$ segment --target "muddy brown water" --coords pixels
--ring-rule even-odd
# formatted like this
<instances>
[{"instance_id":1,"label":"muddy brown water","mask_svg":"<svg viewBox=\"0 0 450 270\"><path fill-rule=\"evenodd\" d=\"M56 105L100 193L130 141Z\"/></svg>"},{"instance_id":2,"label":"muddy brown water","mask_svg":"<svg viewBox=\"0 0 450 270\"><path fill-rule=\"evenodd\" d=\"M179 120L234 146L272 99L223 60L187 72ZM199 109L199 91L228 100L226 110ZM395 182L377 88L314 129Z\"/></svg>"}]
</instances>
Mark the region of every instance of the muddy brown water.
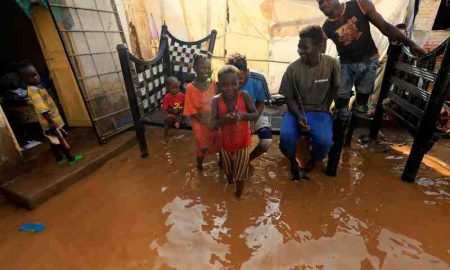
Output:
<instances>
[{"instance_id":1,"label":"muddy brown water","mask_svg":"<svg viewBox=\"0 0 450 270\"><path fill-rule=\"evenodd\" d=\"M254 162L254 173L247 185L248 196L240 200L234 198L233 189L217 171L217 159L211 158L206 163L204 172L197 172L194 161L195 147L191 132L178 132L167 146L161 140L162 130L154 130L149 137L150 157L141 160L137 146L110 161L103 167L32 212L6 205L0 206L0 269L239 269L440 269L450 269L450 180L443 178L429 169L423 167L418 184L408 184L398 180L406 157L394 152L378 153L369 148L356 145L344 152L338 178L331 178L324 175L320 166L311 174L312 181L295 183L288 180L288 164L279 152L276 140L269 153ZM46 223L47 229L39 234L21 233L16 230L23 223L32 221Z\"/></svg>"}]
</instances>

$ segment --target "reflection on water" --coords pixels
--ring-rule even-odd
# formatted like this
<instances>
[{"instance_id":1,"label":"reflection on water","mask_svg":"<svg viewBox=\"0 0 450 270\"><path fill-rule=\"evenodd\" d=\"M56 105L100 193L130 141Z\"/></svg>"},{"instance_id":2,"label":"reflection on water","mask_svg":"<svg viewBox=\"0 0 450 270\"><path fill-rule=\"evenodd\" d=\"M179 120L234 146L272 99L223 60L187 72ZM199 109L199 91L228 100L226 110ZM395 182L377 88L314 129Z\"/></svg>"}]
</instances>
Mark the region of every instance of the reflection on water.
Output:
<instances>
[{"instance_id":1,"label":"reflection on water","mask_svg":"<svg viewBox=\"0 0 450 270\"><path fill-rule=\"evenodd\" d=\"M394 233L385 228L381 229L376 237L377 249L382 256L376 256L370 253L368 245L374 244L368 242L366 233L370 226L365 222L358 219L349 214L345 209L337 207L329 215L338 222L330 237L321 237L314 239L310 231L302 230L295 230L282 220L282 213L279 199L268 197L266 201L266 207L264 211L255 221L253 225L248 227L240 237L244 239L247 246L251 251L251 257L242 264L241 269L298 269L343 269L449 269L449 265L442 260L425 252L422 248L423 244L418 241L403 235ZM155 270L165 264L176 269L221 269L230 263L226 258L233 250L228 244L224 244L227 238L231 238L230 229L224 226L227 219L226 203L218 204L212 209L192 200L181 199L177 197L163 208L163 213L168 214L166 224L170 228L163 239L154 240L150 249L156 249L159 257L154 266Z\"/></svg>"},{"instance_id":2,"label":"reflection on water","mask_svg":"<svg viewBox=\"0 0 450 270\"><path fill-rule=\"evenodd\" d=\"M166 224L170 228L164 236L153 241L151 248L157 251L158 259L155 268L165 265L178 269L443 269L450 269L447 262L426 252L421 242L384 227L382 215L386 208L390 208L372 194L369 201L363 196L381 189L378 174L389 174L400 169L403 160L402 156L389 155L379 156L386 161L367 166L362 150L353 149L344 154L341 176L338 180L326 181L320 171L315 173L311 182L294 184L287 181L287 165L279 154L274 156L266 155L252 163L254 172L248 187L252 196L242 201L235 201L230 192L224 191L218 193L213 201L198 197L194 199L183 199L176 197L162 208L162 212L167 215ZM418 181L419 193L417 187L413 189L415 196L429 196L424 205L428 205L432 202L441 204L449 200L448 179L431 180L423 178ZM191 170L186 173L184 185L192 187L193 182L200 186L205 181L218 185L224 184L223 177L218 174L214 158L208 162L203 173L198 173L190 166ZM236 219L236 212L243 213L252 213L249 218ZM376 169L392 161L389 167L381 171ZM235 244L237 239L245 242L245 246ZM236 257L242 258L242 262L232 261ZM392 176L390 181L400 181ZM189 256L179 256L183 252ZM371 168L377 175L370 172ZM381 195L387 195L384 190ZM249 254L240 256L235 254Z\"/></svg>"},{"instance_id":3,"label":"reflection on water","mask_svg":"<svg viewBox=\"0 0 450 270\"><path fill-rule=\"evenodd\" d=\"M428 179L430 178L421 178L416 181L416 183L423 188L423 192L431 198L431 199L423 201L427 204L433 205L445 201L450 202L450 178Z\"/></svg>"},{"instance_id":4,"label":"reflection on water","mask_svg":"<svg viewBox=\"0 0 450 270\"><path fill-rule=\"evenodd\" d=\"M151 245L151 249L156 249L159 257L154 265L154 269L157 269L164 263L169 266L180 270L187 269L221 269L222 264L226 259L226 254L229 253L229 245L221 244L219 241L226 229L222 228L224 219L226 219L226 213L218 212L217 216L213 216L213 224L209 224L205 219L204 214L209 208L192 200L177 197L171 202L166 205L162 210L164 214L168 214L166 221L169 230L164 239L154 240ZM203 226L207 226L212 225L214 231L207 232L203 230ZM160 245L158 242L164 242Z\"/></svg>"},{"instance_id":5,"label":"reflection on water","mask_svg":"<svg viewBox=\"0 0 450 270\"><path fill-rule=\"evenodd\" d=\"M410 269L411 265L414 264L414 269L425 269L442 270L449 269L449 265L440 259L424 252L422 248L422 243L403 235L394 233L386 229L382 229L378 237L379 244L378 247L381 250L386 252L386 256L383 262L383 269Z\"/></svg>"},{"instance_id":6,"label":"reflection on water","mask_svg":"<svg viewBox=\"0 0 450 270\"><path fill-rule=\"evenodd\" d=\"M370 146L360 147L356 145L344 151L338 177L332 178L325 176L321 164L310 174L311 181L291 182L288 178L288 163L278 150L276 139L269 153L252 162L253 173L246 187L250 194L242 200L235 199L232 185L227 185L223 174L218 172L217 157L208 157L202 172L195 169L195 145L190 133L180 131L181 136L174 136L167 144L149 139L150 156L146 159L140 159L138 146L107 164L91 177L26 216L0 222L0 265L2 269L187 269L244 269L269 270L273 269L406 270L450 269L450 180L428 170L421 170L421 177L416 184L404 183L399 179L405 159L393 153L381 153L371 150ZM44 233L34 236L18 235L17 227L26 220L39 220L49 227Z\"/></svg>"}]
</instances>

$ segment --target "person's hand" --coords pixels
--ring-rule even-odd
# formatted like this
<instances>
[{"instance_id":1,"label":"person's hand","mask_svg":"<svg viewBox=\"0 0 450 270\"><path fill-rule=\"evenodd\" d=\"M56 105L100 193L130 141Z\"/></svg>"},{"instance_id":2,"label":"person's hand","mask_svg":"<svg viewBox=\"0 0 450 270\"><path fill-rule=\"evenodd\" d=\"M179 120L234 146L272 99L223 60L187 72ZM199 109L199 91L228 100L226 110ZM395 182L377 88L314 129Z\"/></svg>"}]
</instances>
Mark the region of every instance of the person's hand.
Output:
<instances>
[{"instance_id":1,"label":"person's hand","mask_svg":"<svg viewBox=\"0 0 450 270\"><path fill-rule=\"evenodd\" d=\"M180 123L179 122L175 122L174 125L175 128L178 129L180 128Z\"/></svg>"},{"instance_id":2,"label":"person's hand","mask_svg":"<svg viewBox=\"0 0 450 270\"><path fill-rule=\"evenodd\" d=\"M349 108L343 108L341 109L336 111L336 117L342 122L349 122L351 120L352 114L350 110L347 109Z\"/></svg>"},{"instance_id":3,"label":"person's hand","mask_svg":"<svg viewBox=\"0 0 450 270\"><path fill-rule=\"evenodd\" d=\"M421 47L415 43L414 43L410 45L411 52L415 53L416 55L421 56L425 55L427 53L424 48Z\"/></svg>"},{"instance_id":4,"label":"person's hand","mask_svg":"<svg viewBox=\"0 0 450 270\"><path fill-rule=\"evenodd\" d=\"M206 118L203 118L202 123L208 128L212 130L216 129L215 128L214 123L213 125L213 121L212 121L208 118L204 117Z\"/></svg>"},{"instance_id":5,"label":"person's hand","mask_svg":"<svg viewBox=\"0 0 450 270\"><path fill-rule=\"evenodd\" d=\"M62 127L59 129L61 133L64 138L68 136L68 132L63 128Z\"/></svg>"},{"instance_id":6,"label":"person's hand","mask_svg":"<svg viewBox=\"0 0 450 270\"><path fill-rule=\"evenodd\" d=\"M306 121L307 120L303 118L298 121L298 126L301 132L302 132L306 133L310 131L310 127L307 125Z\"/></svg>"},{"instance_id":7,"label":"person's hand","mask_svg":"<svg viewBox=\"0 0 450 270\"><path fill-rule=\"evenodd\" d=\"M238 120L238 112L234 111L236 112L231 112L227 114L226 115L226 120L229 122L234 122Z\"/></svg>"},{"instance_id":8,"label":"person's hand","mask_svg":"<svg viewBox=\"0 0 450 270\"><path fill-rule=\"evenodd\" d=\"M237 121L239 121L243 119L244 115L244 113L239 111L236 111L236 117Z\"/></svg>"},{"instance_id":9,"label":"person's hand","mask_svg":"<svg viewBox=\"0 0 450 270\"><path fill-rule=\"evenodd\" d=\"M256 127L256 122L252 121L251 123L250 121L250 127L252 135L255 131Z\"/></svg>"},{"instance_id":10,"label":"person's hand","mask_svg":"<svg viewBox=\"0 0 450 270\"><path fill-rule=\"evenodd\" d=\"M57 128L57 126L54 122L50 121L49 124L49 129L53 131L55 131Z\"/></svg>"}]
</instances>

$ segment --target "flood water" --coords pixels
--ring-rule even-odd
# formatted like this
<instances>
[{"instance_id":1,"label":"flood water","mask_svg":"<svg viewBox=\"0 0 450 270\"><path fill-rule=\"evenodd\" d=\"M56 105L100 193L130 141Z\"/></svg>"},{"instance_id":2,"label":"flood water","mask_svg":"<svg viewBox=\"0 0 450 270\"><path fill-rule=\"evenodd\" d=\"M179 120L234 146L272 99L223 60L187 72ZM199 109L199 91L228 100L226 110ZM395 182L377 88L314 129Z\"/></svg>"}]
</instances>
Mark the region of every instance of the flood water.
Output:
<instances>
[{"instance_id":1,"label":"flood water","mask_svg":"<svg viewBox=\"0 0 450 270\"><path fill-rule=\"evenodd\" d=\"M7 269L277 269L409 269L450 269L450 181L429 169L422 169L419 182L410 185L399 180L405 156L395 152L379 153L370 148L355 144L344 152L338 178L324 176L319 166L311 173L311 181L291 182L288 178L288 164L279 151L276 140L269 153L253 162L254 172L247 184L247 195L240 201L233 196L233 186L227 185L223 175L219 174L216 158L207 160L204 172L198 172L195 167L195 148L192 133L179 131L169 144L162 143L162 130L154 128L149 136L150 157L142 160L136 146L112 160L88 177L78 182L31 213L8 205L0 206L0 269ZM23 222L43 222L48 228L39 234L21 233L16 230Z\"/></svg>"}]
</instances>

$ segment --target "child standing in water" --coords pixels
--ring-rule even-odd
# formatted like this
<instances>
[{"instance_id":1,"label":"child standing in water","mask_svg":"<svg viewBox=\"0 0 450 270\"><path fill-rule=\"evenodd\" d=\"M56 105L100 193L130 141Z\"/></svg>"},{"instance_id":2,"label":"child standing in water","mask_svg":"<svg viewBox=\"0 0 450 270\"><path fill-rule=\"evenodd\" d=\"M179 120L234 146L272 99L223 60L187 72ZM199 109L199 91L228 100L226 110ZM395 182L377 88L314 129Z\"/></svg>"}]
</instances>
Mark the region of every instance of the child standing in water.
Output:
<instances>
[{"instance_id":1,"label":"child standing in water","mask_svg":"<svg viewBox=\"0 0 450 270\"><path fill-rule=\"evenodd\" d=\"M208 155L218 152L220 145L220 139L217 133L213 128L211 121L211 103L213 98L216 93L216 83L210 79L212 73L211 68L211 63L207 55L201 54L194 54L194 60L193 67L196 74L194 81L186 86L185 102L185 106L183 114L191 118L191 122L195 137L197 148L197 168L202 171L204 158Z\"/></svg>"},{"instance_id":2,"label":"child standing in water","mask_svg":"<svg viewBox=\"0 0 450 270\"><path fill-rule=\"evenodd\" d=\"M65 125L56 105L46 89L40 86L40 77L34 66L30 63L22 63L19 68L19 72L23 81L27 84L27 88L28 96L35 111L39 122L42 127L45 136L49 139L51 148L55 156L57 163L60 164L67 160L71 165L82 159L81 155L74 156L70 153L69 146L63 137L66 132L62 127Z\"/></svg>"},{"instance_id":3,"label":"child standing in water","mask_svg":"<svg viewBox=\"0 0 450 270\"><path fill-rule=\"evenodd\" d=\"M253 102L251 97L247 92L239 90L239 71L235 66L227 65L220 70L218 74L219 89L221 93L213 98L212 105L212 117L214 121L214 126L220 129L222 148L221 152L222 158L222 165L229 183L236 183L236 196L239 197L242 195L244 184L248 177L249 163L250 156L251 134L250 121L255 121L258 117L258 113Z\"/></svg>"},{"instance_id":4,"label":"child standing in water","mask_svg":"<svg viewBox=\"0 0 450 270\"><path fill-rule=\"evenodd\" d=\"M173 126L177 129L179 128L181 123L183 119L184 94L179 91L180 83L176 77L171 76L166 79L166 85L168 92L164 97L162 107L168 114L164 122L164 137L167 141L169 133L168 135L169 128Z\"/></svg>"}]
</instances>

